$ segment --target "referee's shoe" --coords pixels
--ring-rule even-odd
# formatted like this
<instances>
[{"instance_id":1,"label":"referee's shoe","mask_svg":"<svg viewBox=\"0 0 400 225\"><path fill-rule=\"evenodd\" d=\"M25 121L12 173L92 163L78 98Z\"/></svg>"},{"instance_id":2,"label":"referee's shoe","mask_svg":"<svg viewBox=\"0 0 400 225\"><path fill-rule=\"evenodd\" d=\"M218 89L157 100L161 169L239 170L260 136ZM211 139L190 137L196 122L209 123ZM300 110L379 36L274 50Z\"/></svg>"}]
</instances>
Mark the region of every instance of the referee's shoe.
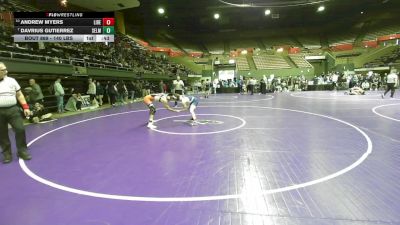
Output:
<instances>
[{"instance_id":1,"label":"referee's shoe","mask_svg":"<svg viewBox=\"0 0 400 225\"><path fill-rule=\"evenodd\" d=\"M2 160L3 164L5 164L10 163L12 161L12 157L11 153L5 152L3 152L3 157L4 155L3 162Z\"/></svg>"},{"instance_id":2,"label":"referee's shoe","mask_svg":"<svg viewBox=\"0 0 400 225\"><path fill-rule=\"evenodd\" d=\"M32 158L30 154L25 150L24 151L20 151L17 153L18 157L23 159L24 160L30 160Z\"/></svg>"}]
</instances>

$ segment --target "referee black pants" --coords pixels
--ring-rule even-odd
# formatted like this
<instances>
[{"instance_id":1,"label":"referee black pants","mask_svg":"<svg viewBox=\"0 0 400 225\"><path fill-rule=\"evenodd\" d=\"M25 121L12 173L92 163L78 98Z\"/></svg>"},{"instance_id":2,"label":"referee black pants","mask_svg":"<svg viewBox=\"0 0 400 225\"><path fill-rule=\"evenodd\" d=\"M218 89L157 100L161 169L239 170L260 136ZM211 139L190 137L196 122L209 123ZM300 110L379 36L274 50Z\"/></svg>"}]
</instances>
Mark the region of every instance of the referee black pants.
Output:
<instances>
[{"instance_id":1,"label":"referee black pants","mask_svg":"<svg viewBox=\"0 0 400 225\"><path fill-rule=\"evenodd\" d=\"M11 154L11 145L8 133L8 125L9 123L15 132L16 144L19 153L27 150L25 130L23 123L23 118L19 106L10 106L12 107L8 107L0 108L0 145L4 153Z\"/></svg>"},{"instance_id":2,"label":"referee black pants","mask_svg":"<svg viewBox=\"0 0 400 225\"><path fill-rule=\"evenodd\" d=\"M183 93L184 95L183 90L175 90L174 93L181 95L183 95ZM174 106L175 108L178 104L178 101L175 101Z\"/></svg>"},{"instance_id":3,"label":"referee black pants","mask_svg":"<svg viewBox=\"0 0 400 225\"><path fill-rule=\"evenodd\" d=\"M389 96L393 98L395 91L395 83L387 83L387 88L384 94L385 95L390 91L391 91L391 95L392 96Z\"/></svg>"}]
</instances>

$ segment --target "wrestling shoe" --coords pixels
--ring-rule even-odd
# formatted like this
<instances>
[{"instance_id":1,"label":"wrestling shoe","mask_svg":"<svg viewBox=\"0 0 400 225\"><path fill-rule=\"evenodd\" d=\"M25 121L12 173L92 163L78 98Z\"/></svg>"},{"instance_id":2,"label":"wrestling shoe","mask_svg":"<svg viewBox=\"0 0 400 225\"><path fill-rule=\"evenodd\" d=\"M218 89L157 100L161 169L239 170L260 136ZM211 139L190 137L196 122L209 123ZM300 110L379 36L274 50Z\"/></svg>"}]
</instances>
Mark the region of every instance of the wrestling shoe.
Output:
<instances>
[{"instance_id":1,"label":"wrestling shoe","mask_svg":"<svg viewBox=\"0 0 400 225\"><path fill-rule=\"evenodd\" d=\"M192 126L196 126L200 124L199 123L198 121L194 121L192 120L191 124Z\"/></svg>"},{"instance_id":2,"label":"wrestling shoe","mask_svg":"<svg viewBox=\"0 0 400 225\"><path fill-rule=\"evenodd\" d=\"M148 128L153 129L157 128L158 127L153 124L149 123L147 126Z\"/></svg>"}]
</instances>

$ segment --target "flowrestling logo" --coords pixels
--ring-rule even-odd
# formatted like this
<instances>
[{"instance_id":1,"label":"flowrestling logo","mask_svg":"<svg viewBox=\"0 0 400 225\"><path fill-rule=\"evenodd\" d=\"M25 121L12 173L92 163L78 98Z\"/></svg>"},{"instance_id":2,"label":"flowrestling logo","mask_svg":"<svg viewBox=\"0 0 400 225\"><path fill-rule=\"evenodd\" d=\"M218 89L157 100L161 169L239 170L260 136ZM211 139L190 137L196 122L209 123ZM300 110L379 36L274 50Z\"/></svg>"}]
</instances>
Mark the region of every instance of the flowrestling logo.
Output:
<instances>
[{"instance_id":1,"label":"flowrestling logo","mask_svg":"<svg viewBox=\"0 0 400 225\"><path fill-rule=\"evenodd\" d=\"M195 120L197 121L189 120L172 120L175 122L179 123L183 123L188 124L192 126L197 125L219 125L224 123L223 121L213 120Z\"/></svg>"}]
</instances>

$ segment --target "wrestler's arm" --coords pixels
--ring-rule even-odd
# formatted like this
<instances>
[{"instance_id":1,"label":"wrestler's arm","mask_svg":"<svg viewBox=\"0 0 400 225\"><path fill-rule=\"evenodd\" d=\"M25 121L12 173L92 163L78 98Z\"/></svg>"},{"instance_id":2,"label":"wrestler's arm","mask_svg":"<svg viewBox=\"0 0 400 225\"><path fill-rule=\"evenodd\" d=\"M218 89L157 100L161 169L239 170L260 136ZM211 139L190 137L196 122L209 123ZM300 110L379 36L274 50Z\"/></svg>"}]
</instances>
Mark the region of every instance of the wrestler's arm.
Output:
<instances>
[{"instance_id":1,"label":"wrestler's arm","mask_svg":"<svg viewBox=\"0 0 400 225\"><path fill-rule=\"evenodd\" d=\"M182 101L183 109L179 110L182 111L189 110L189 106L188 102L184 101Z\"/></svg>"},{"instance_id":2,"label":"wrestler's arm","mask_svg":"<svg viewBox=\"0 0 400 225\"><path fill-rule=\"evenodd\" d=\"M167 101L165 98L163 98L160 100L161 102L167 110L175 112L180 112L180 110L177 110L170 107L168 103L168 99Z\"/></svg>"}]
</instances>

